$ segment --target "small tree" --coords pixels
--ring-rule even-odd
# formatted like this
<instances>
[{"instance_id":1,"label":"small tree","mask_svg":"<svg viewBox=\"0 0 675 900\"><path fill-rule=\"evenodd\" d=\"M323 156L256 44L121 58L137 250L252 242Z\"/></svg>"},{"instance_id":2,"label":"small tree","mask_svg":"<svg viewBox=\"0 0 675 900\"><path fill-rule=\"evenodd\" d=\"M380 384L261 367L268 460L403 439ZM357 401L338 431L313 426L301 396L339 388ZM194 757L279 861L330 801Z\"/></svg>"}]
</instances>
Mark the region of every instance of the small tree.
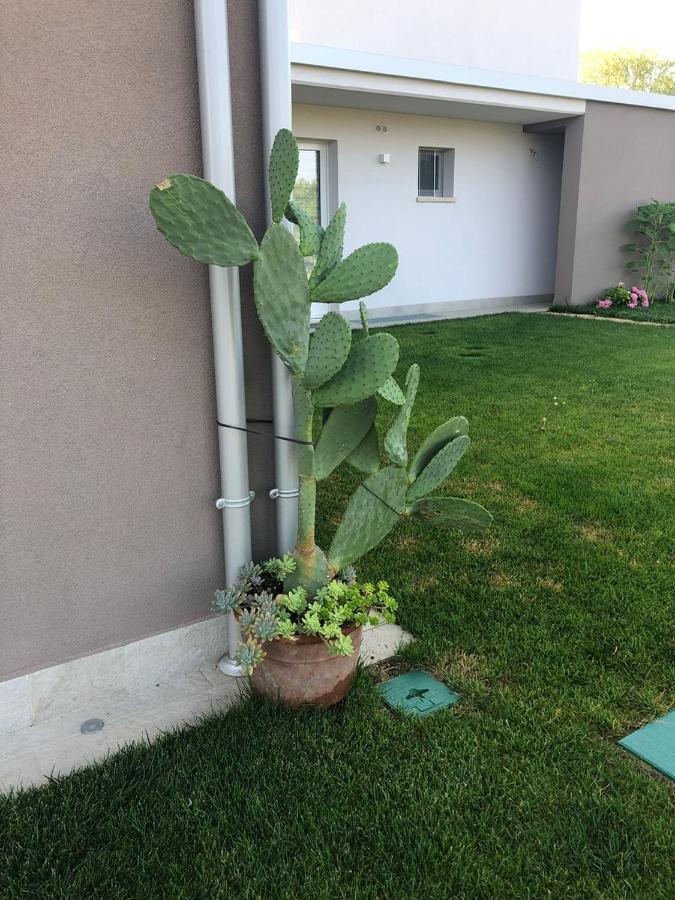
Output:
<instances>
[{"instance_id":1,"label":"small tree","mask_svg":"<svg viewBox=\"0 0 675 900\"><path fill-rule=\"evenodd\" d=\"M675 59L665 59L648 50L638 52L625 48L620 50L604 51L593 51L582 56L580 77L582 82L646 92L675 95Z\"/></svg>"},{"instance_id":2,"label":"small tree","mask_svg":"<svg viewBox=\"0 0 675 900\"><path fill-rule=\"evenodd\" d=\"M649 205L638 207L636 215L630 220L627 227L636 234L636 241L623 245L621 249L630 254L633 258L628 260L626 267L631 271L639 274L644 289L650 297L662 296L668 302L672 302L675 288L675 203L667 203L652 201Z\"/></svg>"}]
</instances>

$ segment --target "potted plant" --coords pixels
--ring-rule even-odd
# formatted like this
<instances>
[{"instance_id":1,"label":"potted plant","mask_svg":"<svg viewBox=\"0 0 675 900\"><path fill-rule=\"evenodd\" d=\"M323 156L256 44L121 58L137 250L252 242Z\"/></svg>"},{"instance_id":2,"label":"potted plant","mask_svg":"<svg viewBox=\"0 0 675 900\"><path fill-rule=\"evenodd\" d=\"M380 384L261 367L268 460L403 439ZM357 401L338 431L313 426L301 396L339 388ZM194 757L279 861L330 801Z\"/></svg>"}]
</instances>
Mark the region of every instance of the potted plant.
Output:
<instances>
[{"instance_id":1,"label":"potted plant","mask_svg":"<svg viewBox=\"0 0 675 900\"><path fill-rule=\"evenodd\" d=\"M244 569L237 584L216 593L216 608L237 615L246 639L240 645L235 659L250 674L256 691L290 705L330 705L344 698L353 680L363 625L382 616L392 622L396 606L386 583L359 584L352 565L382 541L401 519L410 516L431 524L466 530L481 530L491 523L491 515L478 504L459 498L429 496L446 480L470 444L467 420L458 415L433 430L409 461L406 433L420 378L419 365L409 367L403 390L393 377L399 358L398 342L390 333L369 333L365 305L361 304L362 330L353 338L350 323L336 311L327 312L310 335L310 303L335 304L368 296L390 283L398 263L395 247L385 243L367 244L342 259L346 211L343 203L324 231L291 197L298 170L298 146L291 132L284 129L276 135L268 167L273 221L259 245L242 215L218 188L189 174L171 175L150 191L150 208L159 230L176 249L201 262L225 267L253 263L255 306L265 334L291 375L298 448L299 495L297 540L292 554ZM315 544L315 506L317 485L344 462L366 476L351 497L327 553ZM382 403L395 411L380 443L375 419ZM281 220L285 217L297 226L298 239ZM308 275L304 258L317 257Z\"/></svg>"}]
</instances>

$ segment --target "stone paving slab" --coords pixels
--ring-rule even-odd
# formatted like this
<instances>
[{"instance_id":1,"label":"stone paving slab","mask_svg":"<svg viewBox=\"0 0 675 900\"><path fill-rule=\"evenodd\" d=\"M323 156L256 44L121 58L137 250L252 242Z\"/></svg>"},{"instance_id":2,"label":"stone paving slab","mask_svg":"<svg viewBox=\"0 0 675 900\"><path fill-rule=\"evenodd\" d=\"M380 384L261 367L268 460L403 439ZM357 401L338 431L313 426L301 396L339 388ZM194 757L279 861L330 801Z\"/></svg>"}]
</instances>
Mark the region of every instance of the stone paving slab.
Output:
<instances>
[{"instance_id":1,"label":"stone paving slab","mask_svg":"<svg viewBox=\"0 0 675 900\"><path fill-rule=\"evenodd\" d=\"M246 680L225 676L214 666L158 682L154 687L132 692L118 691L100 700L61 713L29 727L22 728L0 738L0 792L44 784L50 776L66 775L75 769L101 760L111 753L132 742L151 741L161 733L182 725L194 723L196 719L215 710L227 709L237 701L247 684ZM375 664L395 654L399 648L414 639L396 624L364 628L360 661L366 666ZM82 734L79 729L82 722L91 718L101 718L105 724L100 733Z\"/></svg>"}]
</instances>

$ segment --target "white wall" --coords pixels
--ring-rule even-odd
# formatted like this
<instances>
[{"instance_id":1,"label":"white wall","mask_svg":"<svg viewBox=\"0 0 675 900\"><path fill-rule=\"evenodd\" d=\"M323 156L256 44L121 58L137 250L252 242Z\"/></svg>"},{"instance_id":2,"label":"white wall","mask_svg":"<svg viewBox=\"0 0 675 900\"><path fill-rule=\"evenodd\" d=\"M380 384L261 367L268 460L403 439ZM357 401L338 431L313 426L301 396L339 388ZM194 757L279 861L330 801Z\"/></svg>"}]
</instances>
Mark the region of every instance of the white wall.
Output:
<instances>
[{"instance_id":1,"label":"white wall","mask_svg":"<svg viewBox=\"0 0 675 900\"><path fill-rule=\"evenodd\" d=\"M333 0L289 0L290 36L293 41L492 70L576 81L578 68L580 0L424 0Z\"/></svg>"},{"instance_id":2,"label":"white wall","mask_svg":"<svg viewBox=\"0 0 675 900\"><path fill-rule=\"evenodd\" d=\"M553 293L562 161L562 139L554 136L523 133L521 126L338 108L295 105L292 124L297 138L337 140L338 199L347 203L346 253L371 241L389 241L397 247L400 260L397 276L389 286L368 300L370 308L504 297L526 297ZM455 148L455 203L417 203L417 158L419 146ZM381 152L391 153L391 163L383 164L377 160ZM387 124L387 133L376 132L376 124Z\"/></svg>"}]
</instances>

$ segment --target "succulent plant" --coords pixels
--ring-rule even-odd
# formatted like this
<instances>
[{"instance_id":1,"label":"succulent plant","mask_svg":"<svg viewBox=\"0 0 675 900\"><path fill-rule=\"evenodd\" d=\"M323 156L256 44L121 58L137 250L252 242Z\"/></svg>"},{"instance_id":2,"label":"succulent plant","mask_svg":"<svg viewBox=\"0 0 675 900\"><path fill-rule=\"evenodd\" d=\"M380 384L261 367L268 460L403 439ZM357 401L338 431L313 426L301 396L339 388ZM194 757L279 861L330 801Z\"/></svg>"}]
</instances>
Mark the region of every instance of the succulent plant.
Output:
<instances>
[{"instance_id":1,"label":"succulent plant","mask_svg":"<svg viewBox=\"0 0 675 900\"><path fill-rule=\"evenodd\" d=\"M265 654L260 643L249 637L248 639L239 643L234 655L234 662L247 674L251 675L255 667L265 658Z\"/></svg>"},{"instance_id":2,"label":"succulent plant","mask_svg":"<svg viewBox=\"0 0 675 900\"><path fill-rule=\"evenodd\" d=\"M409 463L408 429L420 380L419 366L409 367L403 391L394 377L399 358L398 341L387 332L370 333L365 303L360 305L362 331L353 337L350 325L340 313L328 311L310 335L310 302L337 303L362 298L386 286L394 276L398 260L395 248L385 243L366 244L343 259L346 211L343 203L324 232L290 197L297 177L298 151L292 132L282 129L275 138L269 165L272 222L259 246L237 207L216 187L192 175L171 175L150 191L150 208L160 232L181 252L204 263L225 266L253 263L255 304L265 335L291 374L298 446L299 496L297 541L290 560L276 561L273 573L255 565L244 569L234 592L217 592L216 605L226 611L240 609L242 593L248 595L255 613L246 619L249 636L238 656L246 670L256 664L256 650L267 635L292 634L290 615L296 615L299 630L328 637L337 626L340 637L332 636L338 653L352 643L341 633L336 615L326 621L308 600L321 594L342 569L344 588L352 579L351 564L380 543L402 518L413 517L420 522L465 530L480 530L490 525L491 515L475 503L451 497L431 498L429 494L444 483L470 444L467 421L462 416L451 418L428 435ZM350 499L327 554L315 544L316 485L344 462L366 476ZM376 421L382 400L398 407L384 435L383 450L390 463L383 467ZM271 573L283 581L284 602L258 590ZM281 221L284 216L298 227L299 241ZM317 438L315 409L323 411L323 424ZM304 257L316 255L316 262L308 277ZM355 605L351 613L367 620L368 614ZM393 606L386 603L385 616L393 616Z\"/></svg>"}]
</instances>

